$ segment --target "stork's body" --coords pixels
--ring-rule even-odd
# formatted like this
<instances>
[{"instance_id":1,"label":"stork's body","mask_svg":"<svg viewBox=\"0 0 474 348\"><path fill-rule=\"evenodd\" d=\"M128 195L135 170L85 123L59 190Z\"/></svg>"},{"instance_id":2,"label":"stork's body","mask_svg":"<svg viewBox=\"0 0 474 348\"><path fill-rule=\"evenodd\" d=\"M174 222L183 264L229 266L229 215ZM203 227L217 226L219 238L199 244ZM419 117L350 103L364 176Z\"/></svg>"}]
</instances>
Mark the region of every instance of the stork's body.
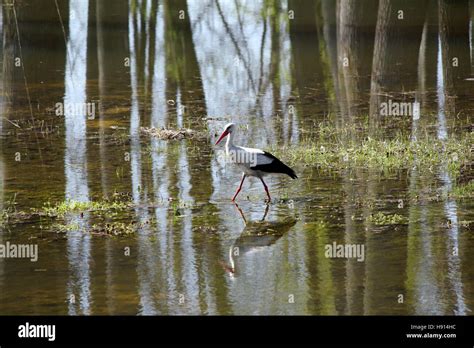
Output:
<instances>
[{"instance_id":1,"label":"stork's body","mask_svg":"<svg viewBox=\"0 0 474 348\"><path fill-rule=\"evenodd\" d=\"M295 180L297 177L293 169L290 168L273 155L260 149L238 146L233 143L235 130L236 130L235 124L231 123L225 126L224 131L216 143L216 146L224 137L228 136L225 148L226 148L226 154L230 161L239 167L243 172L240 184L232 200L233 202L241 190L245 179L248 176L256 177L260 179L265 189L269 202L271 199L270 194L267 186L263 179L263 177L269 174L286 174Z\"/></svg>"}]
</instances>

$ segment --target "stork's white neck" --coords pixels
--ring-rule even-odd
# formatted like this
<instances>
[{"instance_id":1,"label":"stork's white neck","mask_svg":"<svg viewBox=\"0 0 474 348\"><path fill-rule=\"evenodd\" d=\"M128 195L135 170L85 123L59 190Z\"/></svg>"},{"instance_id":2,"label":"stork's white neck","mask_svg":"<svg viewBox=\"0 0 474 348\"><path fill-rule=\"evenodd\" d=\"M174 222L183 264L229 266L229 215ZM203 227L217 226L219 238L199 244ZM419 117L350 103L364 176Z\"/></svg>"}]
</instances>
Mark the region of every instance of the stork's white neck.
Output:
<instances>
[{"instance_id":1,"label":"stork's white neck","mask_svg":"<svg viewBox=\"0 0 474 348\"><path fill-rule=\"evenodd\" d=\"M234 133L232 132L230 133L229 134L227 138L226 145L226 149L230 149L234 147L234 142L233 144L234 137Z\"/></svg>"}]
</instances>

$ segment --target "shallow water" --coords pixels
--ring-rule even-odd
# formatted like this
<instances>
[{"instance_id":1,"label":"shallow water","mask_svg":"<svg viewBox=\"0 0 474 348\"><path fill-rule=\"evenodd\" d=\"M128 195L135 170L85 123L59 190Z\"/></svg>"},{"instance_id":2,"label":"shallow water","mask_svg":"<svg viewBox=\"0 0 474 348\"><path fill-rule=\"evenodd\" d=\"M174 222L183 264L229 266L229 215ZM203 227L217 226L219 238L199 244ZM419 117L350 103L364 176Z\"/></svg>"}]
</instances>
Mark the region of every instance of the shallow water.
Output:
<instances>
[{"instance_id":1,"label":"shallow water","mask_svg":"<svg viewBox=\"0 0 474 348\"><path fill-rule=\"evenodd\" d=\"M416 133L422 125L443 139L467 130L474 108L473 1L461 1L438 8L438 2L391 1L392 9L403 9L404 19L390 18L387 31L377 30L377 1L368 1L343 15L346 21L336 25L336 2L274 1L100 1L74 0L53 2L17 1L14 12L8 1L2 6L2 72L0 186L0 206L23 211L68 199L80 201L101 200L119 193L129 196L134 205L126 215L104 217L106 221L134 222L139 227L134 235L115 237L96 236L87 232L102 219L92 212L68 214L65 222L79 227L60 233L50 219L29 219L1 226L1 243L38 244L39 261L0 258L0 314L310 314L314 315L397 314L471 314L474 303L473 233L473 199L431 199L438 192L451 190L454 182L446 168L434 168L431 172L412 169L393 172L363 168L332 171L296 164L297 180L276 176L267 180L274 199L267 209L263 188L257 179L247 180L236 205L229 201L240 180L240 172L217 161L222 147L213 145L224 124L232 120L240 125L236 143L263 148L296 144L315 133L319 122L330 120L339 125L373 116L382 101L420 102L420 119L416 123L411 116L384 118L381 129L390 137L396 127ZM140 134L140 127L189 127L208 136L177 141L153 139ZM334 242L365 245L364 260L325 257L325 246ZM404 224L377 226L367 219L378 212L403 215L410 221ZM55 103L94 105L94 117L71 109L57 117ZM377 34L387 36L382 47L374 48ZM473 180L468 172L461 179Z\"/></svg>"}]
</instances>

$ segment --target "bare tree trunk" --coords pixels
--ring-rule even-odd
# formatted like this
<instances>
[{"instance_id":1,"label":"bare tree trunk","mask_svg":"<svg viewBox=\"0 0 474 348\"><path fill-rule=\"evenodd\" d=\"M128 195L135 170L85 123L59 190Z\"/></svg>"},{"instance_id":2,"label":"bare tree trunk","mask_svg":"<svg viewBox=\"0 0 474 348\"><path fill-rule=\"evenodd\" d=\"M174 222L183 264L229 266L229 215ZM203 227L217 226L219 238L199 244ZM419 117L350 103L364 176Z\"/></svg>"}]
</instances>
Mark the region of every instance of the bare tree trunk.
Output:
<instances>
[{"instance_id":1,"label":"bare tree trunk","mask_svg":"<svg viewBox=\"0 0 474 348\"><path fill-rule=\"evenodd\" d=\"M446 89L448 98L455 96L460 99L467 98L472 94L472 83L464 80L470 76L470 58L469 35L469 0L459 0L455 1L449 0L439 0L439 23L442 58L445 68L443 72ZM453 105L453 113L457 113Z\"/></svg>"},{"instance_id":2,"label":"bare tree trunk","mask_svg":"<svg viewBox=\"0 0 474 348\"><path fill-rule=\"evenodd\" d=\"M417 66L413 62L418 62L418 49L420 45L427 6L427 1L414 3L406 0L380 0L379 5L373 56L371 84L370 119L373 131L375 130L375 126L381 122L382 118L379 112L381 103L393 99L398 102L406 101L413 102L415 96L406 93L407 91L413 95L416 88L417 80L409 77L417 75ZM402 49L403 45L409 44L417 49ZM412 38L408 43L405 38Z\"/></svg>"},{"instance_id":3,"label":"bare tree trunk","mask_svg":"<svg viewBox=\"0 0 474 348\"><path fill-rule=\"evenodd\" d=\"M186 0L163 0L165 23L166 84L166 99L176 101L179 89L182 109L178 110L179 104L169 107L169 112L177 116L170 124L177 125L178 112L182 114L183 126L206 132L206 123L201 121L201 117L206 114L206 102L199 65L193 40L191 24ZM195 142L186 144L187 160L189 164L190 186L189 194L194 201L209 201L213 192L211 168L212 152L209 141L205 139L199 139ZM208 255L204 258L196 258L196 272L198 276L199 296L198 300L203 312L210 309L204 307L207 302L204 298L207 291L204 286L204 278L209 278L210 286L216 289L215 300L219 305L216 309L221 313L229 313L227 289L217 285L219 281L218 276L223 271L218 261L220 255L214 254L208 248L207 243L203 243L200 239L199 233L193 233L192 244L197 254ZM198 215L194 214L190 225L193 229L202 224ZM215 216L217 212L215 205L208 205L207 216ZM211 276L205 274L206 264L212 265ZM220 222L216 219L211 219L210 226L216 227ZM170 177L173 177L173 169L176 163L170 164ZM222 241L214 241L220 245L211 250L219 250ZM200 168L199 172L190 168Z\"/></svg>"},{"instance_id":4,"label":"bare tree trunk","mask_svg":"<svg viewBox=\"0 0 474 348\"><path fill-rule=\"evenodd\" d=\"M114 175L110 175L111 171L106 169L112 163L116 164L118 169L124 166L128 166L128 162L124 161L124 155L107 146L107 138L110 134L109 125L114 116L110 114L113 109L122 105L111 105L108 101L109 96L116 90L117 86L121 86L126 95L130 95L129 84L129 68L126 63L129 59L129 51L127 30L128 26L128 6L125 2L109 0L99 0L91 10L96 12L95 21L96 31L91 30L90 37L92 42L95 38L96 46L91 45L89 67L89 71L94 71L98 79L98 93L99 101L96 106L97 117L99 118L99 148L101 167L100 173L102 186L102 195L108 198L118 183L113 180L123 180ZM129 169L123 171L129 174Z\"/></svg>"},{"instance_id":5,"label":"bare tree trunk","mask_svg":"<svg viewBox=\"0 0 474 348\"><path fill-rule=\"evenodd\" d=\"M339 84L343 93L341 102L347 105L340 110L345 110L344 117L344 122L353 123L357 108L362 98L363 92L368 90L370 86L362 86L362 76L366 76L370 74L371 68L371 64L366 62L364 58L367 57L367 52L372 52L373 48L373 40L375 36L375 29L373 26L377 20L369 14L376 13L377 1L338 0L337 5L337 32L338 36L337 57L339 76Z\"/></svg>"},{"instance_id":6,"label":"bare tree trunk","mask_svg":"<svg viewBox=\"0 0 474 348\"><path fill-rule=\"evenodd\" d=\"M309 100L327 101L327 95L325 90L318 87L318 82L322 79L323 75L322 65L319 48L320 40L318 33L316 18L316 2L307 2L303 0L288 0L288 11L294 11L294 19L289 19L290 27L290 34L293 68L292 94L299 97L299 103L295 107L298 117L299 124L301 124L307 115L323 114L327 107L327 102L307 104ZM313 115L313 120L316 122Z\"/></svg>"}]
</instances>

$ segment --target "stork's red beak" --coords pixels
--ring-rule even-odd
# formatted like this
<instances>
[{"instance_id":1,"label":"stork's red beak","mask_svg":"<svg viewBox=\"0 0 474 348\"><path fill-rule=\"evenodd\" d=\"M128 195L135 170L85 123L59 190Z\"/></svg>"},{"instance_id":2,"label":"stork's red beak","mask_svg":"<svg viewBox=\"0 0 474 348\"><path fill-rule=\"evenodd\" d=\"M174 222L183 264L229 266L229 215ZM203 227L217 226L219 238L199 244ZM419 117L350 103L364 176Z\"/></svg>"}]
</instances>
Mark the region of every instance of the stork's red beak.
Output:
<instances>
[{"instance_id":1,"label":"stork's red beak","mask_svg":"<svg viewBox=\"0 0 474 348\"><path fill-rule=\"evenodd\" d=\"M226 129L221 135L217 141L216 141L215 145L217 145L222 139L226 137L229 133Z\"/></svg>"}]
</instances>

